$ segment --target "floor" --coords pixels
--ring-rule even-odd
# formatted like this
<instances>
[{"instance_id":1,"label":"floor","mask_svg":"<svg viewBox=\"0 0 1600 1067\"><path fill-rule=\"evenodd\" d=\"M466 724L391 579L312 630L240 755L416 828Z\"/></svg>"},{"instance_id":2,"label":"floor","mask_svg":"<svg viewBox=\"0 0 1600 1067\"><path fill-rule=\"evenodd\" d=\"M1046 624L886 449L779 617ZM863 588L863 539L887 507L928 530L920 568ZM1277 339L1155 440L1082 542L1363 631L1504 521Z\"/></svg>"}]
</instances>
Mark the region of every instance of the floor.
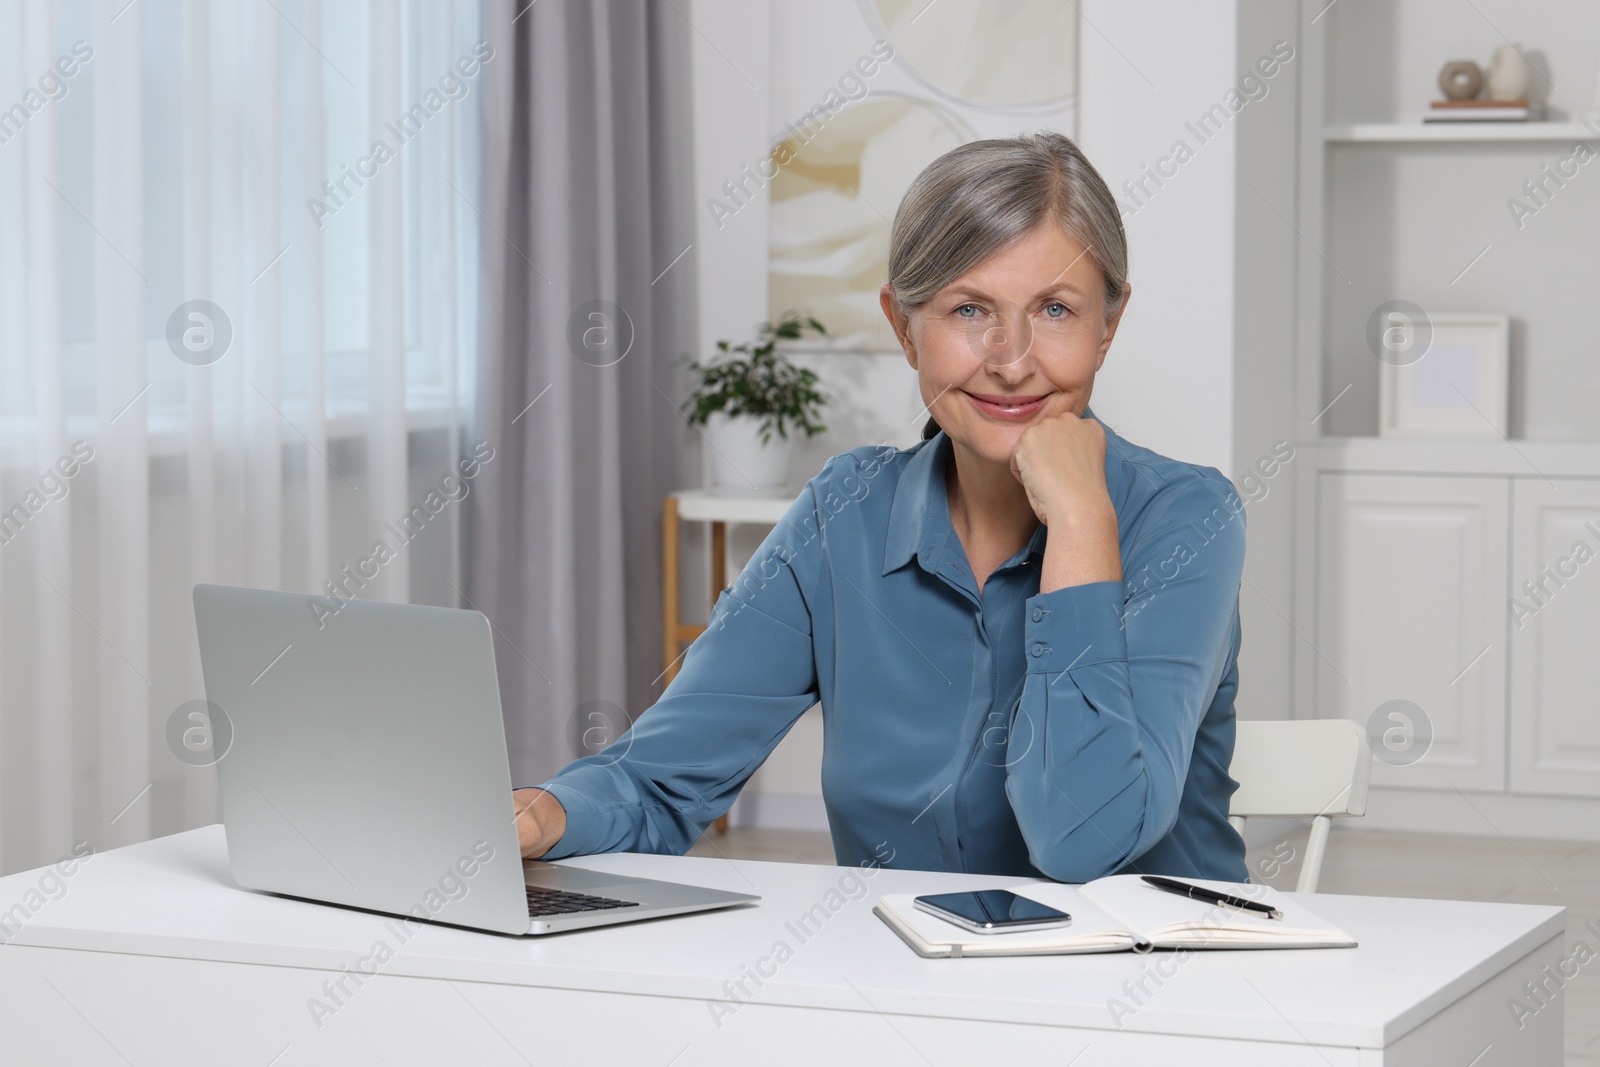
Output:
<instances>
[{"instance_id":1,"label":"floor","mask_svg":"<svg viewBox=\"0 0 1600 1067\"><path fill-rule=\"evenodd\" d=\"M1568 951L1583 939L1598 955L1566 984L1566 1062L1569 1067L1600 1067L1600 941L1581 928L1587 920L1600 920L1600 843L1366 831L1337 831L1331 840L1318 891L1332 893L1557 904L1568 907ZM829 864L835 862L829 835L824 832L735 828L724 834L699 841L690 852L694 855ZM1305 845L1303 833L1253 848L1248 858L1254 876L1281 889L1293 889Z\"/></svg>"}]
</instances>

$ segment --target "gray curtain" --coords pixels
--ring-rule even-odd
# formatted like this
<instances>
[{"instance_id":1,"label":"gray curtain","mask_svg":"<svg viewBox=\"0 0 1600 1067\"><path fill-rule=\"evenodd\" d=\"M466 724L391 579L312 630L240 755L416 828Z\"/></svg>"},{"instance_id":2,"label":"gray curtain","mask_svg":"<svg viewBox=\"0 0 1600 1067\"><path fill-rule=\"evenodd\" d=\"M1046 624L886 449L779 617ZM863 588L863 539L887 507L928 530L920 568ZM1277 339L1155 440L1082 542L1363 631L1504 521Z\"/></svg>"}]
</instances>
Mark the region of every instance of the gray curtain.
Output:
<instances>
[{"instance_id":1,"label":"gray curtain","mask_svg":"<svg viewBox=\"0 0 1600 1067\"><path fill-rule=\"evenodd\" d=\"M677 483L687 427L673 404L685 395L674 359L693 345L694 252L681 257L693 235L688 80L689 27L667 0L596 0L588 2L485 0L484 37L498 53L485 67L481 211L482 292L473 439L495 448L468 498L464 596L492 620L515 784L534 784L619 731L662 691L660 502Z\"/></svg>"}]
</instances>

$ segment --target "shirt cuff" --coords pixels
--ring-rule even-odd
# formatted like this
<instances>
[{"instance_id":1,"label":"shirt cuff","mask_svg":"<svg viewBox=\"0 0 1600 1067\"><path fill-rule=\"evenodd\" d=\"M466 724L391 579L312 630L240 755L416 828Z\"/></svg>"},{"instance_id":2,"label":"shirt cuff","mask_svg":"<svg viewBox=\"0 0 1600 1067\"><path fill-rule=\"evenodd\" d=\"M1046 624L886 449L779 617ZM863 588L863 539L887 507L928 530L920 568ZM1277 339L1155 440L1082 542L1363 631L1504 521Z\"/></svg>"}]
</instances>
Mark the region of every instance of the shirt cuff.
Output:
<instances>
[{"instance_id":1,"label":"shirt cuff","mask_svg":"<svg viewBox=\"0 0 1600 1067\"><path fill-rule=\"evenodd\" d=\"M1127 659L1126 633L1122 623L1124 591L1121 581L1102 581L1067 587L1034 595L1026 600L1025 649L1028 673L1056 674L1067 669Z\"/></svg>"},{"instance_id":2,"label":"shirt cuff","mask_svg":"<svg viewBox=\"0 0 1600 1067\"><path fill-rule=\"evenodd\" d=\"M595 802L570 785L557 781L550 781L531 788L540 788L552 794L562 806L566 814L566 825L563 834L539 860L551 860L604 851L605 829L609 821Z\"/></svg>"}]
</instances>

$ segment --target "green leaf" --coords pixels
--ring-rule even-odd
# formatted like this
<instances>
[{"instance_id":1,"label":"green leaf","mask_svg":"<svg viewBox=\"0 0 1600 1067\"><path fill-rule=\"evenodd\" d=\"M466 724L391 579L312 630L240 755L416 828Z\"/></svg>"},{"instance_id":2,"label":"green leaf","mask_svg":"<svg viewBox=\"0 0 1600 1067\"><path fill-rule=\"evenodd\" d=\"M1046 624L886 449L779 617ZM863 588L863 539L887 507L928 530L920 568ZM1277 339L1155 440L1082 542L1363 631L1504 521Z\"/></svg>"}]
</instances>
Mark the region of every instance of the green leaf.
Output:
<instances>
[{"instance_id":1,"label":"green leaf","mask_svg":"<svg viewBox=\"0 0 1600 1067\"><path fill-rule=\"evenodd\" d=\"M774 432L787 441L789 427L799 428L809 437L826 431L818 416L830 398L816 387L819 377L808 368L798 367L776 349L779 340L799 340L808 330L827 337L825 326L815 318L790 309L773 322L758 324L754 341L717 340L716 348L721 357L704 364L686 355L681 358L696 378L696 385L685 406L691 409L690 422L702 425L711 414L721 411L730 416L760 417L764 444Z\"/></svg>"}]
</instances>

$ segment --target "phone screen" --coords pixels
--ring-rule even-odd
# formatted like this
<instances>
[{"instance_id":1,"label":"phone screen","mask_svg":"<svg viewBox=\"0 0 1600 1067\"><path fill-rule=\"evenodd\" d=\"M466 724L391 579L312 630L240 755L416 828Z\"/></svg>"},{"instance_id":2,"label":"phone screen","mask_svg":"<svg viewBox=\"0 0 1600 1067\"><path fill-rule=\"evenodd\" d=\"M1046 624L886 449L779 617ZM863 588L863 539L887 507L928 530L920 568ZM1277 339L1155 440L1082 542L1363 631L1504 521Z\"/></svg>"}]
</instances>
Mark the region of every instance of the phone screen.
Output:
<instances>
[{"instance_id":1,"label":"phone screen","mask_svg":"<svg viewBox=\"0 0 1600 1067\"><path fill-rule=\"evenodd\" d=\"M1029 925L1058 924L1070 921L1069 914L1006 890L986 890L928 895L915 898L915 902L930 909L957 917L976 927L1001 928Z\"/></svg>"}]
</instances>

